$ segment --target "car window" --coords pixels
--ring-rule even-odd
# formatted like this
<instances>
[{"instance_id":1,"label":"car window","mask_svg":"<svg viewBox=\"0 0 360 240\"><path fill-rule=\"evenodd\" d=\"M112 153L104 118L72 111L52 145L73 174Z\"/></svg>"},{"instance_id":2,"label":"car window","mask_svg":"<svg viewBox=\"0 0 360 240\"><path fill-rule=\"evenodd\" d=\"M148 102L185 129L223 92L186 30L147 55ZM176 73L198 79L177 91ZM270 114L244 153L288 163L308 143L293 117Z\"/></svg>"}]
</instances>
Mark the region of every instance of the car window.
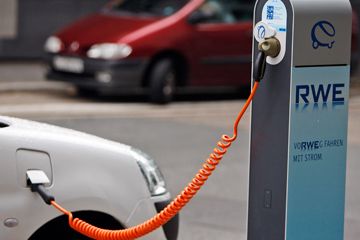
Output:
<instances>
[{"instance_id":1,"label":"car window","mask_svg":"<svg viewBox=\"0 0 360 240\"><path fill-rule=\"evenodd\" d=\"M108 10L112 11L125 12L133 14L138 14L158 16L169 16L173 14L179 10L189 2L189 0L113 0L108 6Z\"/></svg>"},{"instance_id":2,"label":"car window","mask_svg":"<svg viewBox=\"0 0 360 240\"><path fill-rule=\"evenodd\" d=\"M229 23L229 24L248 20L252 20L254 2L249 0L245 1L246 0L206 0L204 4L196 11L204 16L209 16L200 22L203 23Z\"/></svg>"}]
</instances>

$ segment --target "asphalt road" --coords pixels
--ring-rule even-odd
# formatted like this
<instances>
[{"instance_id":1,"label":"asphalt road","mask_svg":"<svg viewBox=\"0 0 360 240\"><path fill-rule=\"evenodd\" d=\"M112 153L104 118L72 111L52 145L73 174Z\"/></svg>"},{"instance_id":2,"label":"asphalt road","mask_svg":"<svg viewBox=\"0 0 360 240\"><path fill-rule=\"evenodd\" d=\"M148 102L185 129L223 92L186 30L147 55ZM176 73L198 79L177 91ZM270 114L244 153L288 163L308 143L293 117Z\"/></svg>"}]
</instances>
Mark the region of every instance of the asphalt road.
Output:
<instances>
[{"instance_id":1,"label":"asphalt road","mask_svg":"<svg viewBox=\"0 0 360 240\"><path fill-rule=\"evenodd\" d=\"M135 146L145 151L155 158L160 166L167 180L169 190L174 196L188 183L212 150L222 133L231 133L232 122L237 112L245 101L237 99L230 99L215 101L193 101L186 99L167 106L157 106L149 104L140 100L124 102L112 99L99 101L95 99L77 98L72 89L67 86L43 85L34 74L33 80L24 83L29 87L25 88L16 85L9 86L15 81L4 81L0 83L0 114L34 119L65 127L71 128ZM181 214L180 240L191 239L206 239L211 240L226 239L231 240L245 239L248 173L249 114L246 114L244 120L240 125L240 138L233 146L217 171L210 179L206 186ZM360 87L355 84L352 89L350 107L348 172L347 177L346 240L357 240L360 235L360 194L358 188L360 164L358 160L360 155ZM34 73L30 69L28 76ZM41 87L36 87L36 83L40 83ZM9 72L8 79L12 76Z\"/></svg>"}]
</instances>

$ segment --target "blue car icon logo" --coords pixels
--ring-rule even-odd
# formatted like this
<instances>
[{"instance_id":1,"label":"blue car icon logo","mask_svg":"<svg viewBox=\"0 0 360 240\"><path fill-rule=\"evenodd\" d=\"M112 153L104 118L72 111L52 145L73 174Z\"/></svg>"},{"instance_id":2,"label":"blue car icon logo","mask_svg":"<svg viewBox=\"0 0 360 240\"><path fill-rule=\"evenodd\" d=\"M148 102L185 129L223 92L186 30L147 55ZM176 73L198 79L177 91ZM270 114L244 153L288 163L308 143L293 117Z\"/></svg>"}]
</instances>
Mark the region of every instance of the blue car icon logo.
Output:
<instances>
[{"instance_id":1,"label":"blue car icon logo","mask_svg":"<svg viewBox=\"0 0 360 240\"><path fill-rule=\"evenodd\" d=\"M332 49L335 42L334 38L335 40L336 31L334 25L327 21L320 21L316 23L312 29L311 37L313 42L312 45L314 49L318 49L320 47L326 47L330 49Z\"/></svg>"},{"instance_id":2,"label":"blue car icon logo","mask_svg":"<svg viewBox=\"0 0 360 240\"><path fill-rule=\"evenodd\" d=\"M264 26L262 25L258 27L258 38L260 39L264 39L266 34L266 30Z\"/></svg>"}]
</instances>

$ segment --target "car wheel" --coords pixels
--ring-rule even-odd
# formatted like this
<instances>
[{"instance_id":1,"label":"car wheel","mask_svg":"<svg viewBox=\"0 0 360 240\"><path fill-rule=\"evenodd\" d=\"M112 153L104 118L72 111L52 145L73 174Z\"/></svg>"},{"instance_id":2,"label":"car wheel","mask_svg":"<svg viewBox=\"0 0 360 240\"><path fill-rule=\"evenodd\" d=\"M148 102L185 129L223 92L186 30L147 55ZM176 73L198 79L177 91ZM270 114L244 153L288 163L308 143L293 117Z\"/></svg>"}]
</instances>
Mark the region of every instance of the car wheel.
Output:
<instances>
[{"instance_id":1,"label":"car wheel","mask_svg":"<svg viewBox=\"0 0 360 240\"><path fill-rule=\"evenodd\" d=\"M352 59L351 62L350 70L351 76L352 76L357 73L359 65L359 64L358 60Z\"/></svg>"},{"instance_id":2,"label":"car wheel","mask_svg":"<svg viewBox=\"0 0 360 240\"><path fill-rule=\"evenodd\" d=\"M91 240L91 239L75 231L69 227L68 222L68 216L62 215L50 221L37 230L28 240L58 239L65 240ZM84 211L80 212L74 212L76 218L80 218L89 223L100 228L103 228L112 230L125 229L116 219L109 215L103 213L97 212L91 212Z\"/></svg>"},{"instance_id":3,"label":"car wheel","mask_svg":"<svg viewBox=\"0 0 360 240\"><path fill-rule=\"evenodd\" d=\"M171 59L162 59L155 63L152 68L150 72L150 100L155 103L164 104L169 103L173 98L175 92L177 77L177 73L175 68Z\"/></svg>"}]
</instances>

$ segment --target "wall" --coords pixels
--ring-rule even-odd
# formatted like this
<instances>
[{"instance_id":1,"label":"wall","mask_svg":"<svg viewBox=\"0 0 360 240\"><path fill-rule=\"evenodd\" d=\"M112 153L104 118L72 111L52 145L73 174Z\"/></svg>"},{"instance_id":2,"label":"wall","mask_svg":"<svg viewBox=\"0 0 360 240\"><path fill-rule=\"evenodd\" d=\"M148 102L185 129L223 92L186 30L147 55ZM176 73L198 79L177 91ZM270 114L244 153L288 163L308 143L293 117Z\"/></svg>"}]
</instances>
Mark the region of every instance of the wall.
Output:
<instances>
[{"instance_id":1,"label":"wall","mask_svg":"<svg viewBox=\"0 0 360 240\"><path fill-rule=\"evenodd\" d=\"M0 59L35 58L41 57L43 53L43 45L47 37L61 27L85 15L96 11L106 4L107 0L0 0L0 17L0 22L4 22L0 26ZM7 12L7 15L3 15L3 12ZM13 11L5 10L9 9Z\"/></svg>"},{"instance_id":2,"label":"wall","mask_svg":"<svg viewBox=\"0 0 360 240\"><path fill-rule=\"evenodd\" d=\"M16 36L17 30L17 0L1 0L0 13L0 37L3 38L13 38Z\"/></svg>"}]
</instances>

